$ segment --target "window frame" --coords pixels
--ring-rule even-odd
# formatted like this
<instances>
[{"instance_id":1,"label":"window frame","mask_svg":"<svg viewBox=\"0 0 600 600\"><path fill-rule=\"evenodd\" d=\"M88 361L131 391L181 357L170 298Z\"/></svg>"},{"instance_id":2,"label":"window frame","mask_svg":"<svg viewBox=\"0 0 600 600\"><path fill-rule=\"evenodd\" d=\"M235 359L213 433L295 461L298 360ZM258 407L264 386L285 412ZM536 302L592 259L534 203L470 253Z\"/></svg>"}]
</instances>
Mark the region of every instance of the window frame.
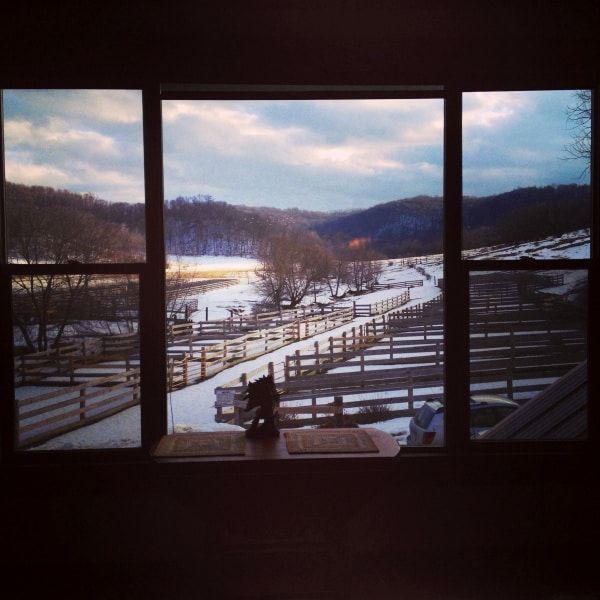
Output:
<instances>
[{"instance_id":1,"label":"window frame","mask_svg":"<svg viewBox=\"0 0 600 600\"><path fill-rule=\"evenodd\" d=\"M286 86L166 85L162 87L141 86L142 94L146 233L146 263L77 265L76 272L117 272L138 275L140 283L140 310L141 420L142 442L140 448L55 452L27 452L14 450L14 409L12 401L3 403L0 411L1 463L18 464L123 462L150 462L150 449L167 431L166 336L164 301L165 293L165 265L163 211L162 100L209 98L216 99L239 98L241 93L247 99L274 98L292 99L300 97L323 98L442 98L444 103L443 172L444 303L445 341L452 340L452 351L446 354L444 396L455 395L469 398L469 347L468 282L471 271L487 269L513 269L512 261L468 261L462 255L462 93L470 91L499 91L495 88L474 90L458 86ZM543 451L572 453L598 451L598 408L589 403L589 438L584 442L475 443L469 439L469 405L465 400L445 412L446 444L441 448L402 448L401 455L439 455L448 456L516 452L520 454ZM591 223L591 258L568 261L544 261L544 268L586 268L589 274L590 291L598 280L598 239L600 204L598 200L598 117L597 86L585 85L568 85L565 89L592 89L592 148L591 181L593 213ZM10 306L12 275L39 271L42 265L8 265L5 240L3 234L0 261L0 297L4 306ZM4 144L0 137L0 227L4 233ZM0 327L0 339L12 341L12 318L3 318ZM5 373L12 373L12 352L4 352L0 364ZM588 399L596 396L598 386L589 367ZM42 268L54 273L71 273L74 267L49 265ZM598 331L597 317L590 311L589 332ZM589 356L599 349L596 337L590 334ZM2 384L3 394L7 392L14 398L14 381ZM509 87L505 90L524 90L521 86ZM62 86L61 89L77 89L81 86ZM562 89L545 86L538 89ZM3 116L0 94L0 118Z\"/></svg>"}]
</instances>

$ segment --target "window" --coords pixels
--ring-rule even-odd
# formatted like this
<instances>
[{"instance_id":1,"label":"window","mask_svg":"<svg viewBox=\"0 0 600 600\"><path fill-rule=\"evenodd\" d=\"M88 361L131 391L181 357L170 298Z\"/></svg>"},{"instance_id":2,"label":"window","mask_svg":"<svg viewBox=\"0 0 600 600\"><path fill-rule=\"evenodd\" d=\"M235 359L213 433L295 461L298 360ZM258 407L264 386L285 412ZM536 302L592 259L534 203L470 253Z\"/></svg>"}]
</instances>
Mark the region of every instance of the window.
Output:
<instances>
[{"instance_id":1,"label":"window","mask_svg":"<svg viewBox=\"0 0 600 600\"><path fill-rule=\"evenodd\" d=\"M38 90L3 90L4 177L4 263L9 282L12 325L10 333L13 382L13 404L3 415L5 429L8 421L14 423L13 450L44 450L128 448L141 447L140 306L140 276L146 257L142 96L138 90ZM108 417L123 423L113 432Z\"/></svg>"},{"instance_id":2,"label":"window","mask_svg":"<svg viewBox=\"0 0 600 600\"><path fill-rule=\"evenodd\" d=\"M523 442L589 442L594 424L587 389L590 284L597 278L596 232L597 192L591 142L593 97L589 90L522 92L463 92L440 88L170 88L161 91L79 90L3 90L2 297L11 314L0 331L11 351L1 364L15 377L3 383L2 431L5 454L37 459L50 450L122 450L144 457L162 434L181 431L248 427L241 394L250 380L272 373L282 392L280 427L370 425L392 433L403 446L410 418L427 398L444 401L445 452L482 452ZM469 398L479 393L515 400L524 411L495 407L476 435L471 435ZM339 394L313 385L320 379L345 381ZM383 222L375 209L385 205Z\"/></svg>"},{"instance_id":3,"label":"window","mask_svg":"<svg viewBox=\"0 0 600 600\"><path fill-rule=\"evenodd\" d=\"M591 90L556 90L540 91L466 93L463 97L463 256L469 271L470 388L472 393L494 393L518 402L523 409L477 438L477 440L580 440L588 438L588 398L579 371L587 362L590 232L592 217L592 196L590 182L591 150ZM484 260L486 268L476 264Z\"/></svg>"},{"instance_id":4,"label":"window","mask_svg":"<svg viewBox=\"0 0 600 600\"><path fill-rule=\"evenodd\" d=\"M179 290L167 295L169 395L168 414L171 431L247 428L255 414L244 411L244 395L248 382L271 374L280 393L278 416L281 428L370 426L390 432L404 445L411 413L431 395L441 398L444 393L443 344L442 249L444 112L442 97L402 96L402 89L378 97L368 90L333 99L325 92L273 98L269 93L248 95L242 91L237 95L169 92L162 104L163 124L167 290ZM213 276L212 289L202 281Z\"/></svg>"}]
</instances>

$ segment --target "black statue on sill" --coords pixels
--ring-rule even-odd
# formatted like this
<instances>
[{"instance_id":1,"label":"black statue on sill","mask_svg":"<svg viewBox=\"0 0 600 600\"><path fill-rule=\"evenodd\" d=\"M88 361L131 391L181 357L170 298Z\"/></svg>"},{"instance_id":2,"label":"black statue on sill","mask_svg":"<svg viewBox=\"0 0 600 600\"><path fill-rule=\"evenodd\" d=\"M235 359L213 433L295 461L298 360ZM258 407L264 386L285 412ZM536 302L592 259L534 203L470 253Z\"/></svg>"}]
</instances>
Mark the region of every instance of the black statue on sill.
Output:
<instances>
[{"instance_id":1,"label":"black statue on sill","mask_svg":"<svg viewBox=\"0 0 600 600\"><path fill-rule=\"evenodd\" d=\"M246 436L250 438L263 438L278 437L280 433L275 424L275 412L280 400L280 396L275 386L272 375L266 375L253 382L249 382L244 398L248 400L246 408L247 412L257 408L256 414L252 422L250 427L246 432Z\"/></svg>"}]
</instances>

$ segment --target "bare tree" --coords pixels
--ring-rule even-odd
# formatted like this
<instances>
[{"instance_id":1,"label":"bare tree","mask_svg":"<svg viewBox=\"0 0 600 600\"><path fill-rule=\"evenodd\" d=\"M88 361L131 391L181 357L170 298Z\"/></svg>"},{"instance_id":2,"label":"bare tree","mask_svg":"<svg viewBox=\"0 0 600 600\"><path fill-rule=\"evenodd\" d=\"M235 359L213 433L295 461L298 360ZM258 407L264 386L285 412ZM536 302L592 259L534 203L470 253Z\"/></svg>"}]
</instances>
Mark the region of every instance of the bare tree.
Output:
<instances>
[{"instance_id":1,"label":"bare tree","mask_svg":"<svg viewBox=\"0 0 600 600\"><path fill-rule=\"evenodd\" d=\"M370 288L376 283L382 271L382 267L379 261L386 257L372 248L369 240L362 240L353 244L345 250L344 255L347 265L348 283L355 293L362 293Z\"/></svg>"},{"instance_id":2,"label":"bare tree","mask_svg":"<svg viewBox=\"0 0 600 600\"><path fill-rule=\"evenodd\" d=\"M330 294L332 298L340 298L344 296L347 290L349 279L349 274L348 263L340 253L336 256L332 256L329 265L327 283ZM345 291L341 291L343 287Z\"/></svg>"},{"instance_id":3,"label":"bare tree","mask_svg":"<svg viewBox=\"0 0 600 600\"><path fill-rule=\"evenodd\" d=\"M565 146L566 160L578 160L583 159L585 162L585 166L581 173L581 177L589 173L591 165L592 121L592 93L590 89L582 89L574 92L572 104L567 106L567 121L572 134L572 141Z\"/></svg>"},{"instance_id":4,"label":"bare tree","mask_svg":"<svg viewBox=\"0 0 600 600\"><path fill-rule=\"evenodd\" d=\"M269 302L280 308L285 301L289 307L294 307L301 303L312 285L326 278L328 272L330 257L328 250L315 234L290 229L283 231L272 236L264 243L260 253L262 268L258 273L260 280L260 287L263 297Z\"/></svg>"}]
</instances>

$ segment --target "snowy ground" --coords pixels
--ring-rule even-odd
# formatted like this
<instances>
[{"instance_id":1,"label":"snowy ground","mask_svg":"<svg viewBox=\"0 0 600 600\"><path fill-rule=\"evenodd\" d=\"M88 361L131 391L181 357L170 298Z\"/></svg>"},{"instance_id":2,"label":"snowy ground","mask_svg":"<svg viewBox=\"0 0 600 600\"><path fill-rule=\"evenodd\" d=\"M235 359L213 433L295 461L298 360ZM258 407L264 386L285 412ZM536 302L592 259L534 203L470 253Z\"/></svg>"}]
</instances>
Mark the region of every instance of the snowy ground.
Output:
<instances>
[{"instance_id":1,"label":"snowy ground","mask_svg":"<svg viewBox=\"0 0 600 600\"><path fill-rule=\"evenodd\" d=\"M244 373L265 365L270 361L277 363L298 349L303 349L321 338L325 340L350 328L346 325L338 330L329 331L322 335L287 346L273 353L240 364L224 371L205 381L169 394L167 406L169 432L194 430L199 431L239 428L235 426L215 423L215 388L229 382ZM240 282L236 285L198 295L199 309L192 318L200 320L208 313L210 319L229 317L228 307L242 308L249 313L257 299L254 270L257 264L253 259L217 257L187 258L177 267L207 277L236 276ZM40 450L99 448L122 448L140 446L140 407L133 407L103 421L60 436L36 448ZM579 258L589 256L589 236L584 233L532 244L527 246L485 249L470 258L504 258L527 255L537 258ZM424 280L424 287L412 288L410 305L420 304L436 297L440 291L436 284L443 275L441 257L437 256L422 266L431 277ZM423 279L423 275L414 269L401 265L401 261L385 261L381 284L404 280ZM405 440L409 418L391 420L371 425L395 435L401 445ZM373 303L399 291L383 290L359 297L360 303ZM353 325L372 320L370 317L356 320ZM44 393L44 388L37 388L36 393ZM175 257L171 257L171 264L176 265ZM566 278L566 287L571 282Z\"/></svg>"}]
</instances>

